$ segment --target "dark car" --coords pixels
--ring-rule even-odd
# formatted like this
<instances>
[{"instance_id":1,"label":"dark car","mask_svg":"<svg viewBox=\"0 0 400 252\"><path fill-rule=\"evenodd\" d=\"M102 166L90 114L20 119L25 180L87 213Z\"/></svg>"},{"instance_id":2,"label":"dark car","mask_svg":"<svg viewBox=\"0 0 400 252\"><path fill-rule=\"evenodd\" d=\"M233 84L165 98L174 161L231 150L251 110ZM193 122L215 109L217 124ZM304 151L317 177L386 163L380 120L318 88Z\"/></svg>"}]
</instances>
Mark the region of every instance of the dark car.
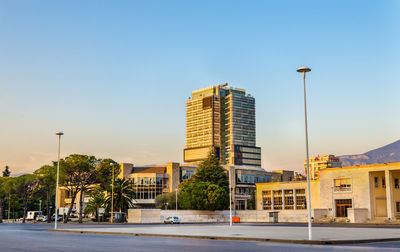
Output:
<instances>
[{"instance_id":1,"label":"dark car","mask_svg":"<svg viewBox=\"0 0 400 252\"><path fill-rule=\"evenodd\" d=\"M58 215L57 217L57 221L62 221L63 217L62 219L62 216ZM51 221L55 221L55 216L54 214L51 218Z\"/></svg>"}]
</instances>

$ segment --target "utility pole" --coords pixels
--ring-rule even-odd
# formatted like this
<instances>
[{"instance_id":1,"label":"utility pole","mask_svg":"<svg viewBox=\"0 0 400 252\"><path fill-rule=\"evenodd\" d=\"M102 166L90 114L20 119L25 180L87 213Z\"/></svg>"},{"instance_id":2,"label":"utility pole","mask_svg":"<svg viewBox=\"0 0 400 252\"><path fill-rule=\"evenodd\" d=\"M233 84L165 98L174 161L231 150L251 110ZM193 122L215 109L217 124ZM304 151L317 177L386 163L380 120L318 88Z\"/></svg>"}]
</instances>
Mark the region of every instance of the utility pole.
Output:
<instances>
[{"instance_id":1,"label":"utility pole","mask_svg":"<svg viewBox=\"0 0 400 252\"><path fill-rule=\"evenodd\" d=\"M177 188L175 189L176 193L176 212L178 209L178 189Z\"/></svg>"},{"instance_id":2,"label":"utility pole","mask_svg":"<svg viewBox=\"0 0 400 252\"><path fill-rule=\"evenodd\" d=\"M55 210L55 229L57 229L58 209L58 202L59 194L58 196L59 186L59 173L60 155L60 148L61 136L65 133L61 132L56 132L56 134L58 137L58 155L57 170L56 187L56 193Z\"/></svg>"},{"instance_id":3,"label":"utility pole","mask_svg":"<svg viewBox=\"0 0 400 252\"><path fill-rule=\"evenodd\" d=\"M113 224L113 212L114 206L113 208L114 204L113 206L114 192L114 163L110 163L110 164L112 167L112 192L111 207L111 224Z\"/></svg>"},{"instance_id":4,"label":"utility pole","mask_svg":"<svg viewBox=\"0 0 400 252\"><path fill-rule=\"evenodd\" d=\"M304 99L304 107L305 127L306 148L306 158L307 170L306 168L307 176L307 198L308 220L308 232L309 240L312 240L312 230L311 209L311 196L310 189L311 191L310 184L310 177L309 156L308 135L307 110L306 99L306 87L305 80L306 72L310 72L312 70L309 68L305 67L301 67L297 69L297 72L301 72L303 76Z\"/></svg>"},{"instance_id":5,"label":"utility pole","mask_svg":"<svg viewBox=\"0 0 400 252\"><path fill-rule=\"evenodd\" d=\"M10 201L11 203L10 198L10 190L9 190L8 205L8 222L6 223L9 223L10 217L10 204L11 206Z\"/></svg>"}]
</instances>

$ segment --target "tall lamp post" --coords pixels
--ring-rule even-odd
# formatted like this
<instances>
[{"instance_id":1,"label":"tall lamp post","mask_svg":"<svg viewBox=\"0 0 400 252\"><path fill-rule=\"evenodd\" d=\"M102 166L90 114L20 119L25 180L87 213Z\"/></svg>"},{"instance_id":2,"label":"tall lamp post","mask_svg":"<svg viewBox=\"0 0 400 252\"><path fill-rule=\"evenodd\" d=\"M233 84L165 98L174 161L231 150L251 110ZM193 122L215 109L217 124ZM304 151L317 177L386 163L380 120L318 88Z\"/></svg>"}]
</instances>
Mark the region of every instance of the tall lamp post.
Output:
<instances>
[{"instance_id":1,"label":"tall lamp post","mask_svg":"<svg viewBox=\"0 0 400 252\"><path fill-rule=\"evenodd\" d=\"M312 240L312 231L311 210L311 206L310 185L310 179L309 162L309 158L308 137L308 133L307 116L306 95L306 89L305 80L306 72L310 72L312 70L309 68L305 67L301 67L297 69L297 72L301 72L303 76L303 80L304 98L304 108L305 124L305 128L306 148L306 158L307 170L306 168L307 176L307 199L308 219L308 234L309 240Z\"/></svg>"},{"instance_id":2,"label":"tall lamp post","mask_svg":"<svg viewBox=\"0 0 400 252\"><path fill-rule=\"evenodd\" d=\"M111 224L113 224L113 214L114 206L113 208L114 204L113 206L114 192L114 163L110 163L110 164L112 167L112 192L111 207Z\"/></svg>"},{"instance_id":3,"label":"tall lamp post","mask_svg":"<svg viewBox=\"0 0 400 252\"><path fill-rule=\"evenodd\" d=\"M10 219L10 208L11 210L10 205L10 191L9 189L8 203L8 219L7 223L9 223Z\"/></svg>"},{"instance_id":4,"label":"tall lamp post","mask_svg":"<svg viewBox=\"0 0 400 252\"><path fill-rule=\"evenodd\" d=\"M176 195L175 201L176 199L176 212L178 209L178 188L175 189L176 194L175 197Z\"/></svg>"},{"instance_id":5,"label":"tall lamp post","mask_svg":"<svg viewBox=\"0 0 400 252\"><path fill-rule=\"evenodd\" d=\"M232 227L232 194L231 179L231 168L229 165L229 205L230 209L229 207L230 213L230 227Z\"/></svg>"},{"instance_id":6,"label":"tall lamp post","mask_svg":"<svg viewBox=\"0 0 400 252\"><path fill-rule=\"evenodd\" d=\"M228 169L229 190L229 203L230 219L230 227L232 227L232 194L231 177L231 169L232 167L230 166L228 166L229 170ZM226 152L229 152L233 150L229 148L229 149L226 150ZM235 167L233 167L233 170L235 173Z\"/></svg>"},{"instance_id":7,"label":"tall lamp post","mask_svg":"<svg viewBox=\"0 0 400 252\"><path fill-rule=\"evenodd\" d=\"M58 210L58 202L59 180L59 172L60 152L60 148L61 136L65 134L62 132L56 132L56 134L58 137L58 155L57 170L56 187L56 192L55 209L55 227L53 228L57 229Z\"/></svg>"}]
</instances>

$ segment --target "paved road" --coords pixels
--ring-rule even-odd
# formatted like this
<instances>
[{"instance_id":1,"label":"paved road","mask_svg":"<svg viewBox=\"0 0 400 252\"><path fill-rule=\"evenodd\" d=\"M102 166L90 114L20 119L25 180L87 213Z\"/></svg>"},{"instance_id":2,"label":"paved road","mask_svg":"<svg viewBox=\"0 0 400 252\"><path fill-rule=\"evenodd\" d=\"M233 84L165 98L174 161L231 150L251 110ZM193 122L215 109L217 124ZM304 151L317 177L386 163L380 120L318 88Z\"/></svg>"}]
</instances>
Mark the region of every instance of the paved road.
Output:
<instances>
[{"instance_id":1,"label":"paved road","mask_svg":"<svg viewBox=\"0 0 400 252\"><path fill-rule=\"evenodd\" d=\"M352 245L338 246L316 245L289 244L262 242L249 242L189 239L147 237L135 237L123 236L62 233L48 232L47 229L52 228L52 225L44 224L8 224L4 223L0 225L0 251L83 251L87 252L92 251L186 251L194 252L199 251L221 251L225 250L234 251L304 251L367 251L399 251L400 247L400 242L394 242ZM64 228L79 226L76 224L60 225Z\"/></svg>"}]
</instances>

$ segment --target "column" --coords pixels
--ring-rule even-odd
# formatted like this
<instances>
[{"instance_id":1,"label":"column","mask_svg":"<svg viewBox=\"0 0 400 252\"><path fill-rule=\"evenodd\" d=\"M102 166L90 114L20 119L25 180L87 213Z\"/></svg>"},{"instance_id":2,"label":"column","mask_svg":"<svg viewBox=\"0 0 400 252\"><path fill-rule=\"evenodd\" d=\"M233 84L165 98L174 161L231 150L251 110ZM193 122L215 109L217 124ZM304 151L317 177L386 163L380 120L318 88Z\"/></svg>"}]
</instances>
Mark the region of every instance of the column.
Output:
<instances>
[{"instance_id":1,"label":"column","mask_svg":"<svg viewBox=\"0 0 400 252\"><path fill-rule=\"evenodd\" d=\"M285 208L285 191L286 190L282 189L282 210L286 209Z\"/></svg>"},{"instance_id":2,"label":"column","mask_svg":"<svg viewBox=\"0 0 400 252\"><path fill-rule=\"evenodd\" d=\"M293 196L294 206L294 210L297 210L297 202L296 193L296 189L293 189Z\"/></svg>"},{"instance_id":3,"label":"column","mask_svg":"<svg viewBox=\"0 0 400 252\"><path fill-rule=\"evenodd\" d=\"M393 186L392 179L392 174L389 170L385 170L385 176L386 192L387 210L387 215L388 219L393 219L394 215L393 208L393 194L392 190Z\"/></svg>"},{"instance_id":4,"label":"column","mask_svg":"<svg viewBox=\"0 0 400 252\"><path fill-rule=\"evenodd\" d=\"M271 190L271 210L274 210L274 192L275 191Z\"/></svg>"}]
</instances>

